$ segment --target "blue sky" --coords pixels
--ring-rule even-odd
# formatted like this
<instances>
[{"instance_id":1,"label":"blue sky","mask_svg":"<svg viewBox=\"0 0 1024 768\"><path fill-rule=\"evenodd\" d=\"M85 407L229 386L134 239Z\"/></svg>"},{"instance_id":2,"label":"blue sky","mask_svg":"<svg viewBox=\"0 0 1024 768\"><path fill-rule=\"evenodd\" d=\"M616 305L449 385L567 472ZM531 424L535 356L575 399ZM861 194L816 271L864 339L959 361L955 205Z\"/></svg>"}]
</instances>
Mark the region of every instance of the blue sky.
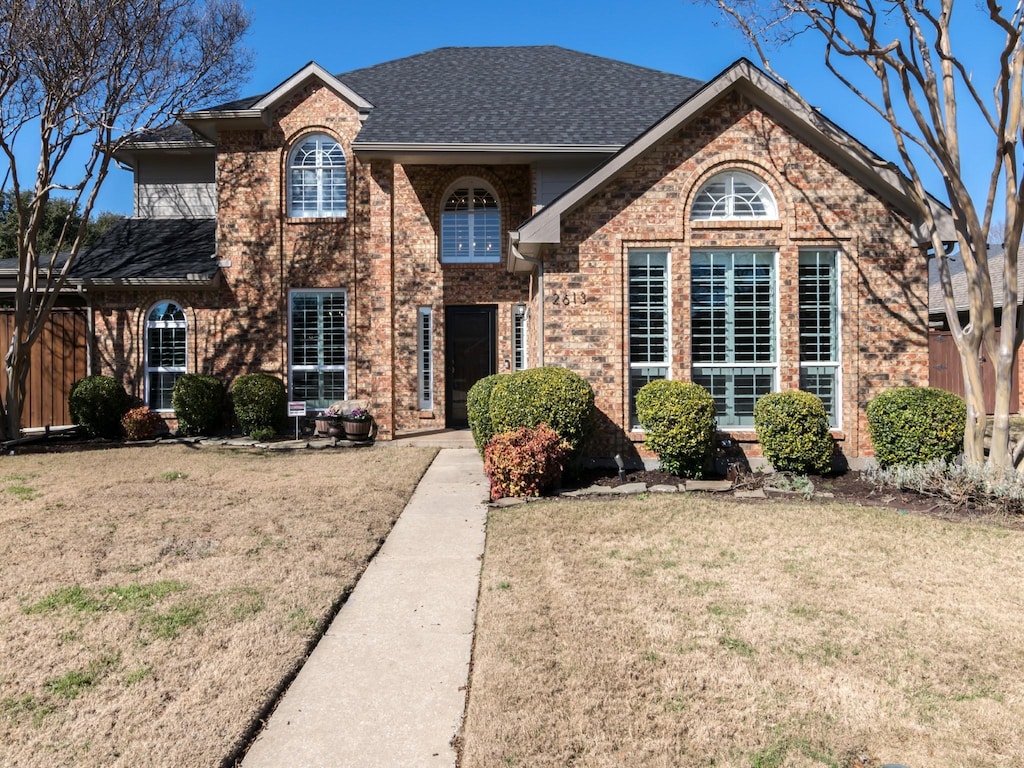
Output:
<instances>
[{"instance_id":1,"label":"blue sky","mask_svg":"<svg viewBox=\"0 0 1024 768\"><path fill-rule=\"evenodd\" d=\"M589 2L554 0L518 0L513 3L444 3L407 0L296 5L275 0L247 0L253 18L248 41L256 60L248 80L239 87L239 95L257 94L269 90L312 59L335 74L443 46L516 45L552 44L700 79L710 79L739 57L758 59L736 30L719 20L718 13L705 6L680 0L593 0ZM818 38L809 38L773 55L773 65L811 103L882 156L895 161L896 153L887 127L831 77L822 64L822 47ZM109 210L130 215L132 202L130 173L114 170L101 193L97 211ZM925 179L933 193L943 193L939 176L930 170ZM971 189L981 193L985 169L977 168L977 178L968 178Z\"/></svg>"}]
</instances>

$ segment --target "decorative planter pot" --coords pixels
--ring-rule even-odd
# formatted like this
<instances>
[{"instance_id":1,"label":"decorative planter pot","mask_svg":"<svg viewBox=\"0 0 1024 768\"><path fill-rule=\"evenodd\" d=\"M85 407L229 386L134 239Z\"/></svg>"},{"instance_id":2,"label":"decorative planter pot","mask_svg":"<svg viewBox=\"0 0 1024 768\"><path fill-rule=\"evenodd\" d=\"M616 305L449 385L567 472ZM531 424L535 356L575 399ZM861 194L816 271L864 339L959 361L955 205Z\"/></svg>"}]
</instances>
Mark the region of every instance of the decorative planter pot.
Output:
<instances>
[{"instance_id":1,"label":"decorative planter pot","mask_svg":"<svg viewBox=\"0 0 1024 768\"><path fill-rule=\"evenodd\" d=\"M316 433L322 436L338 438L343 436L345 432L344 426L340 420L336 418L326 418L315 418Z\"/></svg>"},{"instance_id":2,"label":"decorative planter pot","mask_svg":"<svg viewBox=\"0 0 1024 768\"><path fill-rule=\"evenodd\" d=\"M349 419L343 417L342 422L345 438L354 442L361 442L371 440L371 433L374 422L371 418L361 419L357 420Z\"/></svg>"}]
</instances>

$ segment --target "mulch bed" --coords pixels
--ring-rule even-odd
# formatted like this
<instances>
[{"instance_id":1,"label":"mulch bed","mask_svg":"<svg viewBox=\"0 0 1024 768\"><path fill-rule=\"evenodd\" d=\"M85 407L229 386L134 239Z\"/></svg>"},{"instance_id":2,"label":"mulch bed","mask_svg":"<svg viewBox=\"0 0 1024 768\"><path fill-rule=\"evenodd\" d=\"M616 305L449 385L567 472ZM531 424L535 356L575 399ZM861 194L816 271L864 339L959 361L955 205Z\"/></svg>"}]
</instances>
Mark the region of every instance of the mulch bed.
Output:
<instances>
[{"instance_id":1,"label":"mulch bed","mask_svg":"<svg viewBox=\"0 0 1024 768\"><path fill-rule=\"evenodd\" d=\"M813 475L808 476L814 492L813 500L832 501L863 506L888 507L899 513L911 513L963 521L980 520L1016 528L1024 528L1024 518L1003 513L999 509L957 507L945 498L889 487L880 488L858 471L849 470L841 474L825 476ZM627 470L623 482L615 469L592 469L585 472L573 486L585 487L592 485L616 487L624 483L644 483L649 486L663 484L678 485L684 483L684 479L659 470ZM728 492L719 494L723 500L739 503L787 503L795 499L804 499L805 495L797 491L787 493L768 491L766 499L741 499ZM739 476L735 482L735 490L753 490L769 484L770 474L751 473Z\"/></svg>"}]
</instances>

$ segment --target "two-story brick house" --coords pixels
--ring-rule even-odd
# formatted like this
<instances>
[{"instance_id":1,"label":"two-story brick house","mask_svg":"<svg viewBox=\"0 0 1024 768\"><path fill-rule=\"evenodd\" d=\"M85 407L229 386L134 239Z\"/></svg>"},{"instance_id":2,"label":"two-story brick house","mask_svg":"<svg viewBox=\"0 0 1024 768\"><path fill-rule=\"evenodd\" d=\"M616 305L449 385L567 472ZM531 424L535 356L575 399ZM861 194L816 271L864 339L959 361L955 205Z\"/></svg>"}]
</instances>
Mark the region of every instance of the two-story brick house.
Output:
<instances>
[{"instance_id":1,"label":"two-story brick house","mask_svg":"<svg viewBox=\"0 0 1024 768\"><path fill-rule=\"evenodd\" d=\"M465 392L483 375L544 364L568 366L595 388L600 425L590 453L606 457L642 440L630 408L636 388L655 377L690 378L707 386L717 398L720 426L755 452L751 412L758 395L797 386L822 396L847 457L870 455L863 406L886 386L928 382L926 238L920 233L898 175L849 151L849 136L804 112L784 88L744 60L706 83L554 47L441 49L336 76L311 63L267 94L182 115L180 125L134 142L118 159L135 170L135 216L84 256L75 271L91 301L98 368L119 376L153 408L168 409L172 384L182 372L214 373L227 381L244 372L267 371L286 379L291 397L320 408L338 399L367 399L386 439L419 430L466 424Z\"/></svg>"}]
</instances>

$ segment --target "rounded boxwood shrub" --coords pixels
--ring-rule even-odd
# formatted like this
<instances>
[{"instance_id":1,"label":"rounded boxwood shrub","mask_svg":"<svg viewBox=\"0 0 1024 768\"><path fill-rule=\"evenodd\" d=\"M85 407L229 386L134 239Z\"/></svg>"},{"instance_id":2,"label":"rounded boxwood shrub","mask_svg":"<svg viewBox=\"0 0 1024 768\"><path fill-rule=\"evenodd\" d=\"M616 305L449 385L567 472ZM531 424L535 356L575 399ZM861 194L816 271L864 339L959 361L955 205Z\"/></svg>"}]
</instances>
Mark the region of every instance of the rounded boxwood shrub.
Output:
<instances>
[{"instance_id":1,"label":"rounded boxwood shrub","mask_svg":"<svg viewBox=\"0 0 1024 768\"><path fill-rule=\"evenodd\" d=\"M503 374L493 374L477 381L470 389L467 394L467 406L469 426L478 450L482 456L485 447L494 434L493 427L489 411L491 394L494 386Z\"/></svg>"},{"instance_id":2,"label":"rounded boxwood shrub","mask_svg":"<svg viewBox=\"0 0 1024 768\"><path fill-rule=\"evenodd\" d=\"M243 374L235 379L231 388L231 397L235 417L243 434L255 436L257 431L265 435L269 429L271 435L282 425L287 412L287 391L281 380L269 374L263 373Z\"/></svg>"},{"instance_id":3,"label":"rounded boxwood shrub","mask_svg":"<svg viewBox=\"0 0 1024 768\"><path fill-rule=\"evenodd\" d=\"M664 470L680 477L700 478L713 449L716 429L716 411L713 397L705 388L692 382L669 380L655 380L644 385L636 394L637 417L645 431L645 446L657 455Z\"/></svg>"},{"instance_id":4,"label":"rounded boxwood shrub","mask_svg":"<svg viewBox=\"0 0 1024 768\"><path fill-rule=\"evenodd\" d=\"M493 434L509 432L522 427L535 427L544 422L569 444L572 455L578 455L590 434L593 420L594 393L589 383L575 372L565 368L549 366L520 371L499 377L491 389L489 412Z\"/></svg>"},{"instance_id":5,"label":"rounded boxwood shrub","mask_svg":"<svg viewBox=\"0 0 1024 768\"><path fill-rule=\"evenodd\" d=\"M881 467L923 464L935 460L954 461L962 452L967 410L965 402L955 394L933 387L897 387L880 393L867 406L866 410L869 430L877 461Z\"/></svg>"},{"instance_id":6,"label":"rounded boxwood shrub","mask_svg":"<svg viewBox=\"0 0 1024 768\"><path fill-rule=\"evenodd\" d=\"M758 439L765 457L777 471L824 474L832 469L835 447L835 442L829 430L829 420L822 401L814 394L799 390L766 394L758 399L754 408L754 423Z\"/></svg>"},{"instance_id":7,"label":"rounded boxwood shrub","mask_svg":"<svg viewBox=\"0 0 1024 768\"><path fill-rule=\"evenodd\" d=\"M178 433L185 435L207 435L216 433L223 423L226 401L226 391L221 381L215 377L201 374L184 374L176 381L172 394L172 403L178 423Z\"/></svg>"},{"instance_id":8,"label":"rounded boxwood shrub","mask_svg":"<svg viewBox=\"0 0 1024 768\"><path fill-rule=\"evenodd\" d=\"M69 393L69 409L72 420L93 437L113 438L120 435L122 418L128 410L129 398L126 391L120 382L109 376L96 375L86 377L74 383Z\"/></svg>"}]
</instances>

